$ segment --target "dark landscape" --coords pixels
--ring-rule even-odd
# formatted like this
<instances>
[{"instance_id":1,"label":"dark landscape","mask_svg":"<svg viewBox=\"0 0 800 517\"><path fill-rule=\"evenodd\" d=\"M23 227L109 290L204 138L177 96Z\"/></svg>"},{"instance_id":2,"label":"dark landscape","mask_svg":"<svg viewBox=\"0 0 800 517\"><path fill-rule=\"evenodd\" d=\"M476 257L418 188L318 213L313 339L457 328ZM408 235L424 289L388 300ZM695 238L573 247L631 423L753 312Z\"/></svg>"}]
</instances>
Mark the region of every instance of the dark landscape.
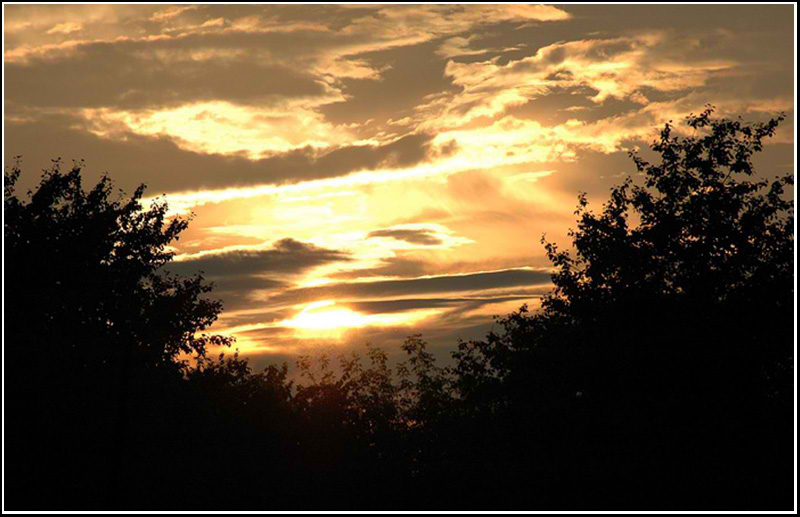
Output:
<instances>
[{"instance_id":1,"label":"dark landscape","mask_svg":"<svg viewBox=\"0 0 800 517\"><path fill-rule=\"evenodd\" d=\"M718 46L680 42L701 57L669 62L670 31L606 39L589 30L602 20L610 32L620 6L211 6L69 6L5 6L6 148L3 217L4 511L307 511L315 510L494 511L790 511L795 509L795 225L792 107L763 99L786 99L754 78L751 98L713 98L715 81L727 81L756 57L715 56L736 42L720 28ZM325 109L361 96L377 118L380 106L363 87L384 88L393 71L412 66L416 50L433 44L430 65L453 82L437 97L414 90L427 104L402 108L404 87L398 85L378 132ZM238 46L313 49L316 37L339 52L306 93L288 70L262 70L263 83L233 85L248 73ZM306 139L285 149L262 134L247 143L254 119L240 125L236 109L275 109L258 122ZM556 109L552 119L527 118L517 95L551 99L563 94L590 104ZM142 63L149 44L178 59L200 88L160 67L164 88ZM771 5L762 19L755 9L718 20L721 27L751 27L756 35L788 11ZM58 91L41 82L47 70L69 77L108 77L107 87L89 83ZM629 91L626 75L643 51L659 58ZM138 23L152 35L110 37L103 31ZM540 74L545 86L529 87L502 82L523 73ZM230 84L193 64L207 59L228 71ZM210 139L194 122L240 127ZM560 23L579 35L569 44L546 32ZM193 112L176 93L194 96L206 112ZM54 27L33 33L34 14ZM338 96L313 107L294 100ZM225 97L238 107L207 107ZM365 131L338 141L334 131ZM220 52L224 67L201 52ZM86 14L86 24L59 20ZM578 75L597 70L591 85ZM436 127L425 124L436 107ZM636 5L631 20L648 12Z\"/></svg>"}]
</instances>

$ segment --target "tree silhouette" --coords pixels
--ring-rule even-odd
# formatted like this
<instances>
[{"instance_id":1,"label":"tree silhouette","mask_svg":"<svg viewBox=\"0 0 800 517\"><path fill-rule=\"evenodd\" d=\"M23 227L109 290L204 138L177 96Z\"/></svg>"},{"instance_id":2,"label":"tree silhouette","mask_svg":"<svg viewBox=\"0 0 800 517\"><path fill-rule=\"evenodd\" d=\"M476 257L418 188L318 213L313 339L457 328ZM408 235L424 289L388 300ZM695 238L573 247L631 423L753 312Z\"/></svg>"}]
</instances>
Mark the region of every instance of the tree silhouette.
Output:
<instances>
[{"instance_id":1,"label":"tree silhouette","mask_svg":"<svg viewBox=\"0 0 800 517\"><path fill-rule=\"evenodd\" d=\"M84 192L81 182L81 164L77 164L67 173L60 172L60 161L55 161L52 169L46 170L37 189L26 202L15 196L14 187L21 170L15 166L5 177L4 222L4 244L12 282L19 278L20 284L5 287L13 295L15 315L11 323L45 347L48 354L76 348L87 367L90 363L113 360L124 350L133 356L133 362L153 367L182 366L176 359L179 354L203 353L208 343L227 344L226 338L197 334L214 322L221 309L221 303L201 297L211 289L200 276L181 278L169 275L160 269L174 257L167 247L188 226L188 221L177 217L167 221L167 203L156 203L146 211L140 202L145 188L141 185L128 200L110 198L113 190L110 179L104 176L90 192Z\"/></svg>"},{"instance_id":2,"label":"tree silhouette","mask_svg":"<svg viewBox=\"0 0 800 517\"><path fill-rule=\"evenodd\" d=\"M14 186L21 172L18 165L6 171L4 186L4 251L6 274L5 336L6 390L10 404L6 414L13 418L6 428L15 446L11 453L25 456L15 477L21 493L34 494L45 481L58 496L79 498L94 490L108 496L119 490L132 429L143 405L150 404L148 411L168 399L187 366L180 354L204 354L208 344L229 345L230 338L200 333L216 320L222 305L203 296L211 290L201 277L174 277L160 269L173 258L168 246L187 227L187 220L176 217L168 220L166 203L156 203L144 210L141 201L145 186L140 186L130 198L114 197L110 180L105 176L88 192L81 187L81 163L62 173L60 160L44 173L38 187L25 198L17 197Z\"/></svg>"},{"instance_id":3,"label":"tree silhouette","mask_svg":"<svg viewBox=\"0 0 800 517\"><path fill-rule=\"evenodd\" d=\"M436 487L426 486L435 464L441 463L439 452L450 449L440 431L453 402L448 369L437 366L420 335L409 336L401 348L409 357L391 369L386 352L366 344L366 364L358 353L338 356L338 373L334 371L330 358L325 355L315 357L305 356L298 359L298 369L303 380L293 400L299 424L298 435L301 462L309 466L301 478L316 481L313 492L328 504L324 508L353 508L425 508L432 502L426 491ZM341 497L353 486L361 487L354 499Z\"/></svg>"},{"instance_id":4,"label":"tree silhouette","mask_svg":"<svg viewBox=\"0 0 800 517\"><path fill-rule=\"evenodd\" d=\"M488 416L499 409L517 431L504 439L516 436L514 464L540 465L528 470L546 494L564 494L568 486L582 492L582 498L567 503L592 508L748 508L791 507L794 216L793 202L784 198L784 186L793 184L793 176L754 181L751 157L774 132L783 116L762 124L712 118L713 106L686 119L694 136L677 137L668 123L652 149L662 157L657 165L631 153L638 172L645 177L643 186L629 179L613 190L600 215L589 211L586 195L579 195L577 230L570 231L575 251L561 250L542 239L555 268L553 292L542 300L541 310L530 316L526 306L501 321L502 332L489 334L486 340L461 344L456 354L458 385L472 412Z\"/></svg>"}]
</instances>

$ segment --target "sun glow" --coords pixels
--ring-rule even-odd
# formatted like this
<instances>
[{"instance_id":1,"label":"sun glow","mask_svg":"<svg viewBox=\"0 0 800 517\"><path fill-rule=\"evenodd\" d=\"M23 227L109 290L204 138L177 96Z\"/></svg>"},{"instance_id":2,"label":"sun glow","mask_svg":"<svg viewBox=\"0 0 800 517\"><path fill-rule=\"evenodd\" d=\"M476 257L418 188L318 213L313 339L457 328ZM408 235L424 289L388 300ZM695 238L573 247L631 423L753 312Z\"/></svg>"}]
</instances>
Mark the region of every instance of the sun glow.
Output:
<instances>
[{"instance_id":1,"label":"sun glow","mask_svg":"<svg viewBox=\"0 0 800 517\"><path fill-rule=\"evenodd\" d=\"M409 325L417 322L438 311L432 310L426 310L388 314L363 314L346 307L338 306L335 300L324 300L310 303L291 319L280 323L281 325L294 329L300 335L304 337L332 337L339 338L346 330L372 326L386 326Z\"/></svg>"},{"instance_id":2,"label":"sun glow","mask_svg":"<svg viewBox=\"0 0 800 517\"><path fill-rule=\"evenodd\" d=\"M360 327L365 325L366 321L366 317L361 314L346 308L340 308L330 309L337 303L333 300L323 300L325 301L313 302L306 306L303 310L287 323L289 327L307 330L327 330L343 328Z\"/></svg>"}]
</instances>

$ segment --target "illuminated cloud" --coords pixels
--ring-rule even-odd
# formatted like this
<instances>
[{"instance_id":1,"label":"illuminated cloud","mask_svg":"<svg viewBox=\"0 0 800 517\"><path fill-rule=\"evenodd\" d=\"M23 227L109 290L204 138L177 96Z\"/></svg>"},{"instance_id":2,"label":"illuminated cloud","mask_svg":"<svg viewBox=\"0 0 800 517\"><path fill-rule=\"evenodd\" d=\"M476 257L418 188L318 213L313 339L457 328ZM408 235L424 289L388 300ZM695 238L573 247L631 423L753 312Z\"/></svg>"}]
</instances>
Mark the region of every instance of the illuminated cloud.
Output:
<instances>
[{"instance_id":1,"label":"illuminated cloud","mask_svg":"<svg viewBox=\"0 0 800 517\"><path fill-rule=\"evenodd\" d=\"M489 51L485 49L479 50L470 49L469 45L471 40L475 39L474 35L467 37L457 37L449 38L443 42L441 46L436 51L437 54L446 58L450 58L460 56L465 56L486 54Z\"/></svg>"},{"instance_id":2,"label":"illuminated cloud","mask_svg":"<svg viewBox=\"0 0 800 517\"><path fill-rule=\"evenodd\" d=\"M172 138L168 134L148 135L138 134L119 124L103 122L102 117L89 121L82 115L25 113L12 120L6 119L6 146L15 149L13 155L22 155L27 165L42 169L34 160L41 160L41 141L51 142L47 156L62 156L66 159L88 158L90 167L114 172L114 177L129 191L144 180L150 187L148 192L157 195L163 192L183 193L169 196L172 208L187 210L196 205L233 199L240 199L282 191L275 185L341 177L360 171L379 170L389 173L401 168L414 167L431 159L431 135L423 133L406 135L383 143L360 143L329 148L306 146L254 160L248 154L234 153L230 154L199 152L204 142L214 147L215 141L199 139L191 142ZM377 178L367 176L333 183L338 186L354 183L370 183L373 179L388 180L393 176ZM240 135L230 141L221 143L218 151L237 148ZM407 174L425 174L425 170L411 171ZM299 191L306 187L299 187L285 191Z\"/></svg>"},{"instance_id":3,"label":"illuminated cloud","mask_svg":"<svg viewBox=\"0 0 800 517\"><path fill-rule=\"evenodd\" d=\"M71 22L64 22L56 25L47 31L47 34L68 34L73 32L77 32L83 29L83 25L81 23Z\"/></svg>"},{"instance_id":4,"label":"illuminated cloud","mask_svg":"<svg viewBox=\"0 0 800 517\"><path fill-rule=\"evenodd\" d=\"M459 127L479 117L497 117L511 108L525 104L532 98L546 96L553 90L585 87L591 92L588 97L593 103L601 103L612 97L618 99L628 99L639 105L646 105L649 101L644 91L670 92L702 87L717 74L736 67L738 63L735 59L695 59L692 54L697 50L698 40L688 37L679 37L668 31L659 31L632 36L559 42L539 48L534 55L500 64L496 58L486 61L470 62L448 61L445 72L461 90L457 94L442 96L419 108L420 116L426 118L425 127Z\"/></svg>"},{"instance_id":5,"label":"illuminated cloud","mask_svg":"<svg viewBox=\"0 0 800 517\"><path fill-rule=\"evenodd\" d=\"M148 19L149 21L158 22L164 22L173 19L188 10L197 9L198 6L170 6L166 8L155 12Z\"/></svg>"},{"instance_id":6,"label":"illuminated cloud","mask_svg":"<svg viewBox=\"0 0 800 517\"><path fill-rule=\"evenodd\" d=\"M131 112L127 111L85 110L82 114L91 126L90 132L101 137L112 139L127 132L143 136L171 138L179 148L197 153L214 154L240 154L254 160L278 153L301 149L322 149L352 141L353 137L346 128L333 126L325 121L322 116L310 109L297 106L268 110L241 107L228 103L217 101L155 111Z\"/></svg>"}]
</instances>

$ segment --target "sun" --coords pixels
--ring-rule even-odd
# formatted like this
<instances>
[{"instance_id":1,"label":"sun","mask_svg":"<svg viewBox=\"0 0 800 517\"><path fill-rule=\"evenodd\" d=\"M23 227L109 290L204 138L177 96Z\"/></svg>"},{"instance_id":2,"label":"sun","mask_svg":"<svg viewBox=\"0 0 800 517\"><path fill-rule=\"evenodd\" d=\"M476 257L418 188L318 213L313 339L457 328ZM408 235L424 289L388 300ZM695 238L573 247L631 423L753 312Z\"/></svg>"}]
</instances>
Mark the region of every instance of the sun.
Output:
<instances>
[{"instance_id":1,"label":"sun","mask_svg":"<svg viewBox=\"0 0 800 517\"><path fill-rule=\"evenodd\" d=\"M367 318L363 315L344 307L330 308L336 305L335 300L325 300L311 303L293 318L287 322L287 326L298 329L312 331L321 331L361 327L367 325Z\"/></svg>"},{"instance_id":2,"label":"sun","mask_svg":"<svg viewBox=\"0 0 800 517\"><path fill-rule=\"evenodd\" d=\"M310 303L306 306L291 319L281 322L281 326L292 328L302 337L312 337L341 338L346 330L371 326L385 327L411 325L434 314L437 310L421 310L388 314L363 314L346 307L338 306L335 300L324 300Z\"/></svg>"}]
</instances>

